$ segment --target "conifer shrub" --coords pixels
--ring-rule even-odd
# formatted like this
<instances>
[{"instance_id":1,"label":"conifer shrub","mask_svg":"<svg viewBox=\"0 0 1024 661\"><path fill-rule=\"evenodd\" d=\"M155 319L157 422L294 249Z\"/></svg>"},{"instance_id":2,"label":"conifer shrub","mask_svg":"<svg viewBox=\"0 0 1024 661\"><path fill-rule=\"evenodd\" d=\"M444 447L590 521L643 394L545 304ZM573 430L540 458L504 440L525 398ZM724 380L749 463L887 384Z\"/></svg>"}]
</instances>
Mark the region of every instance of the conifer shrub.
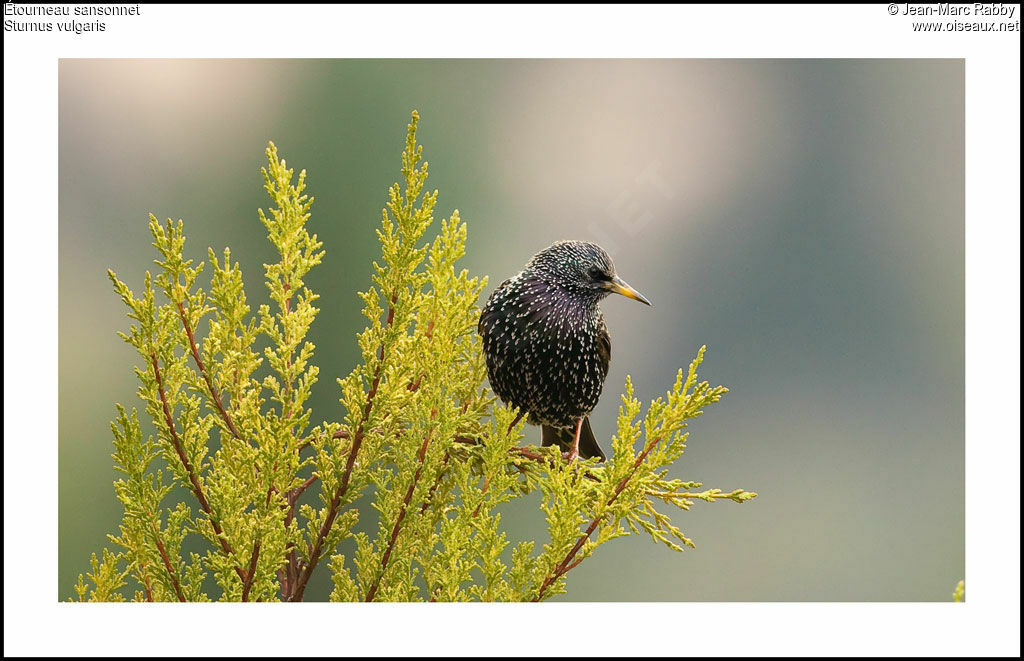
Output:
<instances>
[{"instance_id":1,"label":"conifer shrub","mask_svg":"<svg viewBox=\"0 0 1024 661\"><path fill-rule=\"evenodd\" d=\"M688 510L696 501L749 501L757 494L740 489L726 492L666 476L685 450L687 423L728 391L697 379L704 346L665 394L643 407L627 376L609 461L564 461L556 448L520 447L524 423L508 428L517 415L490 394L477 326L480 295L487 283L456 265L465 252L467 225L456 212L436 225L433 216L438 192L426 192L427 166L415 137L419 117L414 111L402 157L402 182L392 185L377 233L382 254L372 265L372 286L361 294L367 326L356 338L363 361L338 383L340 408L316 416L305 404L320 376L307 335L321 299L304 280L326 255L321 241L307 230L313 199L305 194L305 170L296 178L270 142L263 177L273 207L258 215L280 260L264 267L269 301L251 309L240 268L228 249L200 264L186 257L184 223L149 219L158 259L137 294L111 270L108 275L132 322L120 336L137 350L138 397L157 434L143 434L139 410L118 405L113 423L116 496L125 509L119 529L74 588L80 601L301 601L315 571L331 573L334 601L541 601L566 591L567 574L608 541L637 533L677 551L693 544L663 510ZM503 530L498 505L539 491L548 540L510 540ZM371 507L379 517L375 536L353 529ZM184 541L195 535L205 551L183 553ZM298 501L312 490L315 506Z\"/></svg>"}]
</instances>

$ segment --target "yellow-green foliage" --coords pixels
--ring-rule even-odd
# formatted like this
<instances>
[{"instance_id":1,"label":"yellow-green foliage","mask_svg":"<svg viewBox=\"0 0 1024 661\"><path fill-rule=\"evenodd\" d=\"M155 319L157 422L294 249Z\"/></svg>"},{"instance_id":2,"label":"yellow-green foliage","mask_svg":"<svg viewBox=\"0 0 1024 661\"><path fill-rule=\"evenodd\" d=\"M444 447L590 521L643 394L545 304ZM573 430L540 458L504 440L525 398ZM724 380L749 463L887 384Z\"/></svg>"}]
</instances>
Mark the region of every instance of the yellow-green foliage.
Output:
<instances>
[{"instance_id":1,"label":"yellow-green foliage","mask_svg":"<svg viewBox=\"0 0 1024 661\"><path fill-rule=\"evenodd\" d=\"M745 502L757 495L746 491L699 490L700 483L666 479L667 469L685 450L686 423L727 391L696 380L704 348L665 396L652 402L644 415L627 378L611 458L602 466L594 459L567 464L554 448L520 447L523 425L508 429L516 413L497 403L485 385L486 372L476 328L485 278L472 277L455 263L464 255L467 227L456 212L430 237L437 191L424 192L428 169L416 140L417 116L414 112L402 158L403 185L392 185L378 232L382 253L373 266L373 286L361 294L368 325L357 337L363 363L338 382L343 413L330 413L341 420L311 426L312 411L304 406L318 377L313 345L305 339L319 309L303 278L325 257L321 242L306 229L313 200L304 194L305 171L296 178L270 143L263 177L274 208L258 214L280 259L264 268L270 302L251 314L239 266L226 248L220 261L211 249L209 291L196 285L206 265L185 258L183 223L149 221L159 258L155 278L148 273L139 297L112 272L108 274L134 323L122 337L139 351L138 394L158 433L144 438L136 411L119 406L113 429L118 498L125 508L119 534L108 536L120 551L105 550L75 588L80 600L122 601L131 581L136 601L301 600L312 574L328 564L334 584L331 600L537 601L565 591L567 573L607 541L640 531L675 550L694 545L655 504L687 509L697 500ZM520 541L510 550L496 506L540 489L549 533L548 542ZM376 535L353 532L361 505L380 513ZM205 539L205 552L182 555L187 536ZM188 502L166 503L175 486L185 487ZM353 537L353 557L337 554L340 542ZM317 505L299 504L299 497L313 488ZM203 592L208 575L216 582L216 595ZM269 344L261 354L254 347L258 341Z\"/></svg>"}]
</instances>

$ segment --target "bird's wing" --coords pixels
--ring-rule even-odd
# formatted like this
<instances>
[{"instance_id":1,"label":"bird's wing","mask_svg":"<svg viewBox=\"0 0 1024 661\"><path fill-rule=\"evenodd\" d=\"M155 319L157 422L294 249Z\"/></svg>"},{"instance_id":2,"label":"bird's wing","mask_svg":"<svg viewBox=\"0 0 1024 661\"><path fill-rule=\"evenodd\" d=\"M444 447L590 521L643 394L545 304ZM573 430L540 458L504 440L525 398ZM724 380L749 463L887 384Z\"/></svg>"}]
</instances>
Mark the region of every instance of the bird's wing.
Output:
<instances>
[{"instance_id":1,"label":"bird's wing","mask_svg":"<svg viewBox=\"0 0 1024 661\"><path fill-rule=\"evenodd\" d=\"M492 307L490 304L492 300L497 295L508 285L512 278L508 278L499 285L491 294L482 311L478 324L478 333L483 337L485 333L485 324L497 311L497 306Z\"/></svg>"},{"instance_id":2,"label":"bird's wing","mask_svg":"<svg viewBox=\"0 0 1024 661\"><path fill-rule=\"evenodd\" d=\"M597 335L597 349L599 358L603 368L603 372L606 376L610 364L611 352L611 342L609 332L602 318Z\"/></svg>"}]
</instances>

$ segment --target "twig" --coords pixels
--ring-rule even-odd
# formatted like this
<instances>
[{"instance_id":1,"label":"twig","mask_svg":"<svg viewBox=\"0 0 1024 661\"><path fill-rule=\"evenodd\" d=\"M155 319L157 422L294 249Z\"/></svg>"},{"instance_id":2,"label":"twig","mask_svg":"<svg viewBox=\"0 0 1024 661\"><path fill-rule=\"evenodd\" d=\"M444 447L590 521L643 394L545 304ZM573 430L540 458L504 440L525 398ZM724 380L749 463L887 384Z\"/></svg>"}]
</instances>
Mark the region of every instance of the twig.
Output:
<instances>
[{"instance_id":1,"label":"twig","mask_svg":"<svg viewBox=\"0 0 1024 661\"><path fill-rule=\"evenodd\" d=\"M313 475L306 480L303 484L293 490L289 495L293 501L292 508L294 511L294 501L310 486L318 479L318 475Z\"/></svg>"},{"instance_id":2,"label":"twig","mask_svg":"<svg viewBox=\"0 0 1024 661\"><path fill-rule=\"evenodd\" d=\"M405 495L402 507L394 524L389 542L381 559L381 569L372 585L368 591L364 601L371 602L378 591L379 585L387 569L392 552L396 544L402 524L416 487L420 479L425 462L426 453L430 440L429 432L425 437L417 456L419 464Z\"/></svg>"},{"instance_id":3,"label":"twig","mask_svg":"<svg viewBox=\"0 0 1024 661\"><path fill-rule=\"evenodd\" d=\"M232 435L239 440L244 440L223 405L220 395L211 378L199 354L195 340L193 330L187 318L183 304L177 303L179 315L187 335L193 359L208 388L211 398Z\"/></svg>"},{"instance_id":4,"label":"twig","mask_svg":"<svg viewBox=\"0 0 1024 661\"><path fill-rule=\"evenodd\" d=\"M179 583L177 575L170 561L155 523L150 521L155 536L157 547L161 556L163 563L173 585L177 597L180 602L187 602Z\"/></svg>"},{"instance_id":5,"label":"twig","mask_svg":"<svg viewBox=\"0 0 1024 661\"><path fill-rule=\"evenodd\" d=\"M533 461L544 463L551 460L549 458L522 447L516 447L518 448L513 448L511 452L517 454Z\"/></svg>"},{"instance_id":6,"label":"twig","mask_svg":"<svg viewBox=\"0 0 1024 661\"><path fill-rule=\"evenodd\" d=\"M724 493L717 489L712 489L702 493L680 492L669 491L649 490L645 491L645 494L658 498L666 502L676 503L681 500L703 500L711 502L716 499L727 499L741 504L757 494L751 494L740 489L728 493Z\"/></svg>"},{"instance_id":7,"label":"twig","mask_svg":"<svg viewBox=\"0 0 1024 661\"><path fill-rule=\"evenodd\" d=\"M484 483L482 487L481 494L481 498L485 495L488 490L490 482L489 476L485 476ZM470 518L475 518L479 513L481 509L483 502L483 498L477 506Z\"/></svg>"},{"instance_id":8,"label":"twig","mask_svg":"<svg viewBox=\"0 0 1024 661\"><path fill-rule=\"evenodd\" d=\"M550 584L582 562L583 558L573 562L576 555L599 525L602 517L595 517L584 533L579 537L574 545L564 558L544 579L536 596L531 601L540 601ZM634 463L629 473L620 480L616 487L614 492L605 505L610 506L617 499L646 457L661 440L660 436L649 442Z\"/></svg>"},{"instance_id":9,"label":"twig","mask_svg":"<svg viewBox=\"0 0 1024 661\"><path fill-rule=\"evenodd\" d=\"M286 419L290 418L291 413L284 401L290 401L292 388L292 380L289 375L284 384L285 390L282 400L282 419ZM284 317L290 315L290 282L283 282L283 291L287 294L283 301L283 306L282 325ZM290 350L285 359L285 373L289 372L292 364L291 359L292 353ZM286 274L289 268L287 255L282 255L283 270ZM290 343L287 332L287 326L284 324L284 344L287 345Z\"/></svg>"},{"instance_id":10,"label":"twig","mask_svg":"<svg viewBox=\"0 0 1024 661\"><path fill-rule=\"evenodd\" d=\"M442 462L441 468L433 484L428 491L427 495L421 507L420 514L424 514L429 507L436 491L439 487L442 480L445 474L445 469L450 459L450 452L446 449Z\"/></svg>"},{"instance_id":11,"label":"twig","mask_svg":"<svg viewBox=\"0 0 1024 661\"><path fill-rule=\"evenodd\" d=\"M146 565L144 562L140 562L139 569L140 567L140 574L147 602L152 602L154 601L149 580L146 574Z\"/></svg>"},{"instance_id":12,"label":"twig","mask_svg":"<svg viewBox=\"0 0 1024 661\"><path fill-rule=\"evenodd\" d=\"M514 447L509 450L509 454L517 454L531 460L539 462L544 462L548 460L548 457L532 451L525 447ZM472 437L462 436L456 436L453 441L465 445L479 445L482 443L477 439Z\"/></svg>"},{"instance_id":13,"label":"twig","mask_svg":"<svg viewBox=\"0 0 1024 661\"><path fill-rule=\"evenodd\" d=\"M170 434L171 442L182 464L188 475L191 489L203 510L207 515L223 551L230 556L234 555L221 527L213 513L210 505L204 494L195 471L184 451L183 445L177 433L166 396L156 354L150 353L151 360L166 423ZM235 571L244 583L247 579L245 571L235 565Z\"/></svg>"},{"instance_id":14,"label":"twig","mask_svg":"<svg viewBox=\"0 0 1024 661\"><path fill-rule=\"evenodd\" d=\"M298 558L293 541L288 541L286 548L287 565L286 569L279 569L278 573L282 594L287 596L291 585L297 575ZM314 474L301 485L289 491L286 496L286 503L287 511L284 523L286 529L294 518L297 502L302 493L319 478ZM269 493L268 495L268 506L269 504Z\"/></svg>"},{"instance_id":15,"label":"twig","mask_svg":"<svg viewBox=\"0 0 1024 661\"><path fill-rule=\"evenodd\" d=\"M352 435L346 430L339 430L332 433L332 438L337 439L349 439ZM311 446L313 441L312 437L301 440L297 450L301 452L301 451Z\"/></svg>"},{"instance_id":16,"label":"twig","mask_svg":"<svg viewBox=\"0 0 1024 661\"><path fill-rule=\"evenodd\" d=\"M527 447L514 447L509 450L509 455L517 455L538 463L555 463L549 457L531 450ZM481 443L477 439L470 437L460 436L454 438L454 442L466 445L478 445ZM594 481L598 481L598 477L589 471L584 474L584 478ZM525 473L526 469L518 464L514 463L512 465L521 473Z\"/></svg>"},{"instance_id":17,"label":"twig","mask_svg":"<svg viewBox=\"0 0 1024 661\"><path fill-rule=\"evenodd\" d=\"M316 540L309 553L309 561L299 574L289 601L301 601L306 585L323 552L323 546L336 518L339 513L341 502L347 491L357 455L364 438L364 425L371 415L375 398L382 376L385 354L385 349L383 343L379 351L377 364L360 423L352 440L352 445L348 453L345 471L329 505L327 517L318 532ZM397 299L397 292L392 296L384 332L393 324Z\"/></svg>"},{"instance_id":18,"label":"twig","mask_svg":"<svg viewBox=\"0 0 1024 661\"><path fill-rule=\"evenodd\" d=\"M288 405L284 402L289 402L291 397L292 385L292 379L290 374L291 364L291 350L285 358L284 373L282 376L288 376L284 379L284 393L282 397L282 410L281 419L286 420L290 418L291 414ZM282 282L283 290L287 296L283 299L282 306L283 313L282 319L290 313L290 282ZM266 498L266 506L269 506L272 496L276 489L271 481L268 487ZM288 272L288 264L287 255L282 255L284 271ZM289 343L286 324L285 326L284 343L287 347ZM277 467L276 461L271 471L276 471ZM289 427L289 430L293 436L295 431ZM256 470L259 470L257 465Z\"/></svg>"},{"instance_id":19,"label":"twig","mask_svg":"<svg viewBox=\"0 0 1024 661\"><path fill-rule=\"evenodd\" d=\"M247 578L244 583L241 600L243 602L247 602L254 578L260 551L260 539L256 538L254 541L253 549L247 574Z\"/></svg>"}]
</instances>

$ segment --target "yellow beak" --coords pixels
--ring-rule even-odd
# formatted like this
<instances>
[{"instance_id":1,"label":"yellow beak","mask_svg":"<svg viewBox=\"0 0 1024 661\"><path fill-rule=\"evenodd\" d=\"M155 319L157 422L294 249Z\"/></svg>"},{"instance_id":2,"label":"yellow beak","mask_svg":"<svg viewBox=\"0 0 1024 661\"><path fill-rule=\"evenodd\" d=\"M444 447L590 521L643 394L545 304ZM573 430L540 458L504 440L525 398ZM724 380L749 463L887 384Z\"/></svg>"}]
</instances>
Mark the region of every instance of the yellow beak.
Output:
<instances>
[{"instance_id":1,"label":"yellow beak","mask_svg":"<svg viewBox=\"0 0 1024 661\"><path fill-rule=\"evenodd\" d=\"M652 307L652 303L645 297L616 275L613 279L605 284L604 288L614 293L620 294L628 298L638 301Z\"/></svg>"}]
</instances>

